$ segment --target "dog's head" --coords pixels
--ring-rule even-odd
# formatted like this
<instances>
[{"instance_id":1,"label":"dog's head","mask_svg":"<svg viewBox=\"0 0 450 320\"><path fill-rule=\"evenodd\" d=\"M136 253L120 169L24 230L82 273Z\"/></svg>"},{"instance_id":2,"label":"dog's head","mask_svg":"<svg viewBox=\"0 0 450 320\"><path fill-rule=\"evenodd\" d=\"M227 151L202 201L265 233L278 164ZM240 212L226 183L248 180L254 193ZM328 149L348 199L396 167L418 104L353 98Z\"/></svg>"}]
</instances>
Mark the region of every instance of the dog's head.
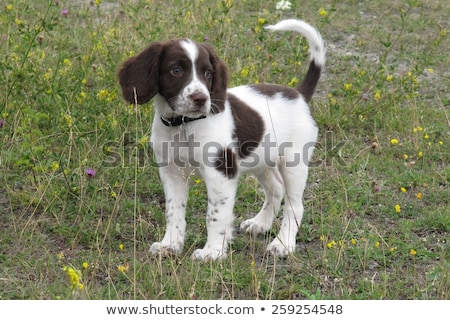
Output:
<instances>
[{"instance_id":1,"label":"dog's head","mask_svg":"<svg viewBox=\"0 0 450 320\"><path fill-rule=\"evenodd\" d=\"M187 39L181 39L153 43L141 53L126 60L120 69L118 75L124 99L131 103L143 104L147 102L157 94L161 95L167 102L174 114L191 117L205 115L211 112L215 113L223 111L226 97L226 91L228 79L228 72L226 66L217 56L209 45L197 43Z\"/></svg>"}]
</instances>

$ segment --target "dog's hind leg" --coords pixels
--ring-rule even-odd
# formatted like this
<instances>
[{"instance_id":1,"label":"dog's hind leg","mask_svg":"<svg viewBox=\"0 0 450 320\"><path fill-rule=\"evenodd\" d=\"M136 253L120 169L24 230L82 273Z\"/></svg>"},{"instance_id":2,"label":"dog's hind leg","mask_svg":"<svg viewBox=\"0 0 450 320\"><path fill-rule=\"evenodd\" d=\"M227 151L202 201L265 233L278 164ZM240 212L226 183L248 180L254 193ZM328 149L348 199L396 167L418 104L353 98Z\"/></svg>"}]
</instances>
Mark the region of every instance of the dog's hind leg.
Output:
<instances>
[{"instance_id":1,"label":"dog's hind leg","mask_svg":"<svg viewBox=\"0 0 450 320\"><path fill-rule=\"evenodd\" d=\"M303 194L306 184L308 173L308 168L306 164L302 163L294 167L285 166L281 171L283 178L286 192L284 209L279 232L277 236L267 247L267 251L279 256L285 256L295 251L296 242L296 238L302 219L304 210L303 203Z\"/></svg>"},{"instance_id":2,"label":"dog's hind leg","mask_svg":"<svg viewBox=\"0 0 450 320\"><path fill-rule=\"evenodd\" d=\"M254 234L267 232L271 227L274 219L280 208L284 192L282 178L278 168L268 167L263 172L256 176L259 182L263 186L265 197L265 201L259 213L253 218L243 221L240 226L241 230Z\"/></svg>"}]
</instances>

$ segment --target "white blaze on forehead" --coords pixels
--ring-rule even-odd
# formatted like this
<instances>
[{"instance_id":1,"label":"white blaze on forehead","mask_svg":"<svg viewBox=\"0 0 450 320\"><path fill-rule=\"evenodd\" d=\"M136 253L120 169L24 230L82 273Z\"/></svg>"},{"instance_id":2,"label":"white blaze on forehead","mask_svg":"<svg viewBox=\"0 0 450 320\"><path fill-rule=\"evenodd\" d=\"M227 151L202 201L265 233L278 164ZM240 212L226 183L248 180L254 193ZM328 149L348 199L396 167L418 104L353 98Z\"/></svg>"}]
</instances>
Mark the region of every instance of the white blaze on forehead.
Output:
<instances>
[{"instance_id":1,"label":"white blaze on forehead","mask_svg":"<svg viewBox=\"0 0 450 320\"><path fill-rule=\"evenodd\" d=\"M195 64L196 59L197 60L199 53L197 45L193 42L189 40L182 40L180 44L181 46L184 50L189 59L191 60L192 64Z\"/></svg>"},{"instance_id":2,"label":"white blaze on forehead","mask_svg":"<svg viewBox=\"0 0 450 320\"><path fill-rule=\"evenodd\" d=\"M191 80L189 84L185 87L184 92L188 96L194 92L199 91L205 93L203 94L208 94L208 90L204 83L199 79L197 72L196 63L199 57L199 50L198 45L194 42L188 39L180 41L180 44L189 60L191 61L192 65L191 72L192 72L191 76Z\"/></svg>"}]
</instances>

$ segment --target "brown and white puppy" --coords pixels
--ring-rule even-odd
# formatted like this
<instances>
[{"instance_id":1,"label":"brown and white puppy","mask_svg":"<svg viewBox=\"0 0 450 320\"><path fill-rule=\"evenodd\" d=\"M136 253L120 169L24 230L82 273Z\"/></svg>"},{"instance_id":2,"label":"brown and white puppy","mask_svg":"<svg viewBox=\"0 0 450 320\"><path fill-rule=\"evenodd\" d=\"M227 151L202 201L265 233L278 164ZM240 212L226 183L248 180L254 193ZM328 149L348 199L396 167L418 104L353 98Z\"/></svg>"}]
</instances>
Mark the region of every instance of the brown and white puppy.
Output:
<instances>
[{"instance_id":1,"label":"brown and white puppy","mask_svg":"<svg viewBox=\"0 0 450 320\"><path fill-rule=\"evenodd\" d=\"M151 143L158 164L166 202L166 231L162 240L151 245L150 252L156 254L168 252L181 253L184 244L186 225L185 214L188 197L188 178L195 172L201 175L206 184L208 195L208 207L206 215L207 239L204 248L195 250L191 257L201 260L215 260L225 257L233 234L233 210L239 175L249 173L255 175L265 191L265 201L260 212L254 217L241 223L241 229L251 233L268 232L285 196L282 221L278 235L268 246L267 251L283 257L295 251L296 237L304 211L302 200L308 174L308 163L313 153L318 131L307 104L313 94L325 62L325 47L319 32L304 21L289 19L267 28L271 30L295 31L306 37L311 51L311 62L305 78L295 89L273 84L260 84L227 88L228 72L225 65L208 45L184 39L153 43L141 53L125 61L119 72L119 79L125 100L131 103L143 104L154 98L155 115L152 127Z\"/></svg>"}]
</instances>

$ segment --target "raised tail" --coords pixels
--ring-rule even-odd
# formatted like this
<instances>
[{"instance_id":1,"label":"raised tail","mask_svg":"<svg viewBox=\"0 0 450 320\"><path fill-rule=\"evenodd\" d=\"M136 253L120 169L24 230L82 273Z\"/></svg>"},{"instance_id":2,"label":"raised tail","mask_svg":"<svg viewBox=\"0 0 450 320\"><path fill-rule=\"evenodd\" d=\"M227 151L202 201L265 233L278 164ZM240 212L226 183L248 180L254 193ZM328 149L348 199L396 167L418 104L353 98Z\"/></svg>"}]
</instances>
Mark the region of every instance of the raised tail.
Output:
<instances>
[{"instance_id":1,"label":"raised tail","mask_svg":"<svg viewBox=\"0 0 450 320\"><path fill-rule=\"evenodd\" d=\"M325 55L326 51L323 40L319 32L312 26L301 20L288 19L281 21L275 25L268 26L265 28L274 31L294 31L300 33L307 39L310 50L311 60L309 68L304 78L296 88L298 92L302 94L304 98L307 102L311 99L321 75L322 70L326 61Z\"/></svg>"}]
</instances>

